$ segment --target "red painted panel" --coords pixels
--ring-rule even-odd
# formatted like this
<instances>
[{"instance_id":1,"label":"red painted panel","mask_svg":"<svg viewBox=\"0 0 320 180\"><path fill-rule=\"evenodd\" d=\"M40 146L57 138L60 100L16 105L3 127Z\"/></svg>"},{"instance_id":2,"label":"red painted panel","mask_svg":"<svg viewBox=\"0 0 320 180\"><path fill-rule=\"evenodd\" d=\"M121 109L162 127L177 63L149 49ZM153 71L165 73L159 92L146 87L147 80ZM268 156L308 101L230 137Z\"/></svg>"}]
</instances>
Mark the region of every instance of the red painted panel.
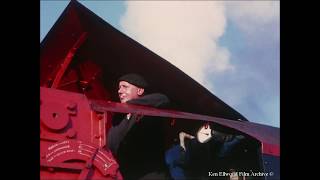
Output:
<instances>
[{"instance_id":1,"label":"red painted panel","mask_svg":"<svg viewBox=\"0 0 320 180\"><path fill-rule=\"evenodd\" d=\"M111 153L106 147L106 131L110 125L110 121L111 117L109 113L96 111L91 109L89 102L86 96L82 94L48 88L41 88L40 97L40 152L41 172L40 170L41 179L98 179L112 179L117 178L122 179L118 169L118 165L115 159Z\"/></svg>"}]
</instances>

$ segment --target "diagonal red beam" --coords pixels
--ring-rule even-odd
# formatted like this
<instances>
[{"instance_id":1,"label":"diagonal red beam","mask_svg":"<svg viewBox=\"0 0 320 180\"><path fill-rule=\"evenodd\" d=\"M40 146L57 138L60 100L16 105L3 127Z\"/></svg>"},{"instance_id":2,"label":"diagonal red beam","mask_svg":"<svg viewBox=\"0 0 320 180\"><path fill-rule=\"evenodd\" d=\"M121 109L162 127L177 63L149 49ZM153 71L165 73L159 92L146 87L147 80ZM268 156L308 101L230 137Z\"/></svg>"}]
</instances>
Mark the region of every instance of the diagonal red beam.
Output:
<instances>
[{"instance_id":1,"label":"diagonal red beam","mask_svg":"<svg viewBox=\"0 0 320 180\"><path fill-rule=\"evenodd\" d=\"M262 147L263 153L275 155L280 156L280 132L279 128L269 126L251 122L243 121L239 121L221 118L209 116L177 111L160 109L144 106L111 102L99 100L90 100L91 108L97 111L107 112L108 111L122 113L134 113L142 115L154 116L176 118L205 121L217 123L226 127L232 128L242 132L260 141L263 145Z\"/></svg>"},{"instance_id":2,"label":"diagonal red beam","mask_svg":"<svg viewBox=\"0 0 320 180\"><path fill-rule=\"evenodd\" d=\"M51 88L57 88L66 70L71 62L76 51L83 43L87 38L87 32L83 32L79 38L69 51L66 56L58 71L52 84Z\"/></svg>"}]
</instances>

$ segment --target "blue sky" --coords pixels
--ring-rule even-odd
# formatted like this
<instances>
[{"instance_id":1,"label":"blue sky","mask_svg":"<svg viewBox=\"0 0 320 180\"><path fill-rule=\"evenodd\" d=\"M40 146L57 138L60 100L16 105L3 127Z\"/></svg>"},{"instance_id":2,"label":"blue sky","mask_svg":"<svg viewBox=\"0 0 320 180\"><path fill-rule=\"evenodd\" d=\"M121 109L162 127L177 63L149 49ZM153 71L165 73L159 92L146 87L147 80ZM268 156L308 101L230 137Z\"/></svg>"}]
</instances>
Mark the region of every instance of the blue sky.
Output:
<instances>
[{"instance_id":1,"label":"blue sky","mask_svg":"<svg viewBox=\"0 0 320 180\"><path fill-rule=\"evenodd\" d=\"M185 2L157 1L148 2L142 1L79 1L85 6L116 28L134 39L178 67L205 87L214 94L253 122L280 127L280 62L279 1L189 1ZM70 1L47 1L40 1L40 43Z\"/></svg>"}]
</instances>

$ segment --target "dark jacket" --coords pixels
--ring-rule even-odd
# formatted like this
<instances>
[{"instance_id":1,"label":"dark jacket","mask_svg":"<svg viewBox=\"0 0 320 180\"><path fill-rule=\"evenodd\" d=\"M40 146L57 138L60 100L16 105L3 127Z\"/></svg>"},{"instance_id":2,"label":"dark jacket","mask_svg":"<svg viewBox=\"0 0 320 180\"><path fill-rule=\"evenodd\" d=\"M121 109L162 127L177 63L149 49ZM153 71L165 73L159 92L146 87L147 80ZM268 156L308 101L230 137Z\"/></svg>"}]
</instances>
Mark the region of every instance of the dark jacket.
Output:
<instances>
[{"instance_id":1,"label":"dark jacket","mask_svg":"<svg viewBox=\"0 0 320 180\"><path fill-rule=\"evenodd\" d=\"M120 165L120 170L125 179L137 179L151 172L161 171L165 169L164 156L164 141L163 118L146 116L137 119L137 115L132 115L130 119L123 118L121 122L110 129L108 135L108 145L110 149L116 156ZM169 103L169 99L164 95L157 93L154 94L146 95L140 98L126 102L132 104L143 105L160 108L166 107Z\"/></svg>"},{"instance_id":2,"label":"dark jacket","mask_svg":"<svg viewBox=\"0 0 320 180\"><path fill-rule=\"evenodd\" d=\"M211 140L206 143L201 143L194 139L191 140L186 143L186 152L182 152L182 159L183 163L182 167L184 167L186 171L186 176L190 178L199 177L203 176L206 177L208 172L211 171L220 172L218 171L224 172L223 171L227 172L226 166L219 162L229 155L234 147L245 137L241 135L230 134L215 130Z\"/></svg>"}]
</instances>

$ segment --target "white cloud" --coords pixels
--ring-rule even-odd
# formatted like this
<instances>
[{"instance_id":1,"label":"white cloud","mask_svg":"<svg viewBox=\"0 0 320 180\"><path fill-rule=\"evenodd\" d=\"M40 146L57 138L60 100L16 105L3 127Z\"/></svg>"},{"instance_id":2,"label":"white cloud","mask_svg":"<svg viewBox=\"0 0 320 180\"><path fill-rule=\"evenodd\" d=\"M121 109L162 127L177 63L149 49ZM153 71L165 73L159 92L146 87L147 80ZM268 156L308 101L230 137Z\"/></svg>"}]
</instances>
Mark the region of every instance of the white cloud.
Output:
<instances>
[{"instance_id":1,"label":"white cloud","mask_svg":"<svg viewBox=\"0 0 320 180\"><path fill-rule=\"evenodd\" d=\"M228 1L224 4L226 4L227 13L228 17L236 23L244 32L251 33L258 30L263 30L264 26L276 21L279 22L280 10L280 5L279 1Z\"/></svg>"},{"instance_id":2,"label":"white cloud","mask_svg":"<svg viewBox=\"0 0 320 180\"><path fill-rule=\"evenodd\" d=\"M274 101L268 102L268 107L264 106L266 99L265 97L272 98L277 92L266 90L269 86L263 86L269 83L271 88L275 84L269 77L269 71L274 71L268 67L279 67L274 64L279 62L274 56L279 37L279 2L275 1L158 1L127 1L126 6L127 10L121 18L121 25L125 33L129 36L165 59L172 63L230 105L238 108L240 113L245 113L248 119L258 122L263 119L265 124L270 124L278 126L279 119L275 114L280 111L276 108L272 108L274 103L278 103L279 99L277 97ZM223 47L218 43L220 38L224 35L227 24L227 20L232 22L237 28L231 30L226 42L233 43L233 37L246 37L240 42L225 45L233 48ZM265 93L265 96L260 95L259 93ZM230 59L234 60L232 65Z\"/></svg>"},{"instance_id":3,"label":"white cloud","mask_svg":"<svg viewBox=\"0 0 320 180\"><path fill-rule=\"evenodd\" d=\"M217 41L224 33L226 25L226 21L224 3L217 1L149 1L127 1L127 11L121 19L121 25L124 29L125 33L165 59L169 61L176 66L203 85L206 84L206 87L212 87L212 84L206 80L206 71L220 73L234 68L229 61L229 50L219 46Z\"/></svg>"}]
</instances>

